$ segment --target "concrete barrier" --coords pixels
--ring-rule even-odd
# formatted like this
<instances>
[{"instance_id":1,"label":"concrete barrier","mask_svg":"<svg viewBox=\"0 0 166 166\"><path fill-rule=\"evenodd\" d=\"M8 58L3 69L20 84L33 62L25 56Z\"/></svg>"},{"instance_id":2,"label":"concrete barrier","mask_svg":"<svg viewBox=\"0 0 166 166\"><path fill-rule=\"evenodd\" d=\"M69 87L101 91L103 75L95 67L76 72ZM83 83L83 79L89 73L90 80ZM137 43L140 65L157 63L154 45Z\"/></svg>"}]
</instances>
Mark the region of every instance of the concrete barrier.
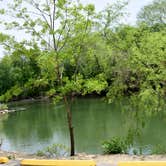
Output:
<instances>
[{"instance_id":1,"label":"concrete barrier","mask_svg":"<svg viewBox=\"0 0 166 166\"><path fill-rule=\"evenodd\" d=\"M24 159L26 160L22 160L20 165L23 166L96 166L96 163L94 161L90 160L40 160Z\"/></svg>"},{"instance_id":2,"label":"concrete barrier","mask_svg":"<svg viewBox=\"0 0 166 166\"><path fill-rule=\"evenodd\" d=\"M8 162L10 160L6 157L0 157L0 164L3 164Z\"/></svg>"}]
</instances>

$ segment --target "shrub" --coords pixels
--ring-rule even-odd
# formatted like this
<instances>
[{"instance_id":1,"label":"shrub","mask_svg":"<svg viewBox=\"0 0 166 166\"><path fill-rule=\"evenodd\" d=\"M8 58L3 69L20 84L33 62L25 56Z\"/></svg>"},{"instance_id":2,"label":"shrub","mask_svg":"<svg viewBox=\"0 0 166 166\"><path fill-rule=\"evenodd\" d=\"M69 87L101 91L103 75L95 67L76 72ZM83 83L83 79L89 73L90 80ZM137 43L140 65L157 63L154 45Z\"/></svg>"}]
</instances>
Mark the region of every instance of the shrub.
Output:
<instances>
[{"instance_id":1,"label":"shrub","mask_svg":"<svg viewBox=\"0 0 166 166\"><path fill-rule=\"evenodd\" d=\"M124 142L121 138L117 137L113 137L110 141L107 141L103 142L102 147L104 149L104 153L107 154L115 154L122 153L126 153L127 147L125 144L125 140Z\"/></svg>"},{"instance_id":2,"label":"shrub","mask_svg":"<svg viewBox=\"0 0 166 166\"><path fill-rule=\"evenodd\" d=\"M52 145L47 147L42 150L39 150L36 154L39 156L44 156L49 158L58 157L64 157L68 155L68 149L65 145L59 144L54 144Z\"/></svg>"}]
</instances>

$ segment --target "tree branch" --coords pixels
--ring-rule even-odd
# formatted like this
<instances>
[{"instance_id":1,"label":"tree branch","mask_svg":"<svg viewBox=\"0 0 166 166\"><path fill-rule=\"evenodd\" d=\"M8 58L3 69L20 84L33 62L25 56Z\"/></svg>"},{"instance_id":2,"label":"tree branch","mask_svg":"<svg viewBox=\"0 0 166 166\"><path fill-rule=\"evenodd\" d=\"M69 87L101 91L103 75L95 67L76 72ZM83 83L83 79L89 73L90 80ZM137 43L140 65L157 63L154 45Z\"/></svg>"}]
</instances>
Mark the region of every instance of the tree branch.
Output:
<instances>
[{"instance_id":1,"label":"tree branch","mask_svg":"<svg viewBox=\"0 0 166 166\"><path fill-rule=\"evenodd\" d=\"M53 13L52 26L52 31L53 35L52 33L53 40L54 50L58 51L57 50L57 48L55 36L54 31L55 33L55 0L53 0Z\"/></svg>"},{"instance_id":2,"label":"tree branch","mask_svg":"<svg viewBox=\"0 0 166 166\"><path fill-rule=\"evenodd\" d=\"M65 10L65 21L64 24L60 33L57 41L57 47L59 47L60 38L61 38L62 34L66 27L67 24L67 13L68 13L67 6ZM67 35L69 31L67 32ZM69 29L69 30L71 30ZM68 35L67 36L68 36Z\"/></svg>"},{"instance_id":3,"label":"tree branch","mask_svg":"<svg viewBox=\"0 0 166 166\"><path fill-rule=\"evenodd\" d=\"M44 15L45 13L48 17L49 15L40 9L38 4L35 3L34 0L32 0L33 5L35 5L35 7L41 14L41 15L45 21L48 27L51 29L51 27L45 15Z\"/></svg>"}]
</instances>

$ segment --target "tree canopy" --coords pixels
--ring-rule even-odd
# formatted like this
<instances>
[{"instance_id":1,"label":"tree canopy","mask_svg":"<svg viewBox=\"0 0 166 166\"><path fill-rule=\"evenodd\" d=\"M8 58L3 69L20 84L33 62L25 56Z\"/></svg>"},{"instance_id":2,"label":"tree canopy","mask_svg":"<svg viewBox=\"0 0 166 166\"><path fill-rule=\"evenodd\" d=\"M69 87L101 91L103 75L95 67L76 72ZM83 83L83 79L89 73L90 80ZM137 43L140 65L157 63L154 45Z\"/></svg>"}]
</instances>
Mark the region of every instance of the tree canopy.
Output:
<instances>
[{"instance_id":1,"label":"tree canopy","mask_svg":"<svg viewBox=\"0 0 166 166\"><path fill-rule=\"evenodd\" d=\"M153 0L153 2L151 4L144 6L140 12L139 13L137 19L138 17L138 23L144 23L148 25L148 26L152 26L156 24L166 24L166 1L164 0Z\"/></svg>"}]
</instances>

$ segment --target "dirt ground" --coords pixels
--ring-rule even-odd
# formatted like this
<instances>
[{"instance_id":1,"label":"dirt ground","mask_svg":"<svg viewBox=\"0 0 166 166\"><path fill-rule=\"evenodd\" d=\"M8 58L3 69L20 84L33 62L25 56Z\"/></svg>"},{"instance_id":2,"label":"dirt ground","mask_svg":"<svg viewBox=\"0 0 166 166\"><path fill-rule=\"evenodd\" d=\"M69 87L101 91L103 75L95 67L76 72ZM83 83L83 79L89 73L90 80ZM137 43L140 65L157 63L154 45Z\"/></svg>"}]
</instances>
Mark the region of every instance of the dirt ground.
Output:
<instances>
[{"instance_id":1,"label":"dirt ground","mask_svg":"<svg viewBox=\"0 0 166 166\"><path fill-rule=\"evenodd\" d=\"M89 160L87 159L94 160L97 164L97 166L116 166L119 161L155 161L166 161L166 155L139 155L141 156L135 155L118 154L116 155L92 155L88 154L82 153L81 154L77 154L77 155L73 157L63 158L55 158L58 159L70 159L75 160L79 159L80 160ZM0 151L0 157L5 156L11 159L9 163L8 164L4 164L2 165L11 166L18 166L21 160L24 159L45 159L45 157L39 157L35 155L26 154L24 153L12 152Z\"/></svg>"}]
</instances>

